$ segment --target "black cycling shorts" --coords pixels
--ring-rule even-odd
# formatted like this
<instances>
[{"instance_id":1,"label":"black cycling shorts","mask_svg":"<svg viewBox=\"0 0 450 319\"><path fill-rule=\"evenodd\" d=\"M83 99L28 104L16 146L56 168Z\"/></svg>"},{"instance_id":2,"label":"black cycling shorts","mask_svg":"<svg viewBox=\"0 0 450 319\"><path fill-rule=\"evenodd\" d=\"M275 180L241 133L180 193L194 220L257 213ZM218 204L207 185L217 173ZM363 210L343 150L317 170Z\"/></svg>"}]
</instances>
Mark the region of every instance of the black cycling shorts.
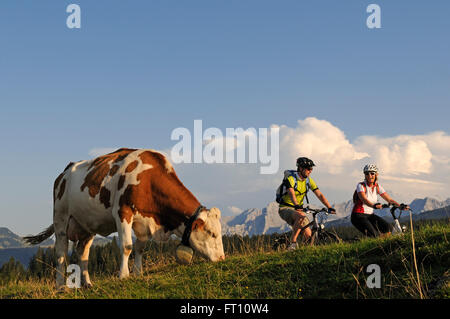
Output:
<instances>
[{"instance_id":1,"label":"black cycling shorts","mask_svg":"<svg viewBox=\"0 0 450 319\"><path fill-rule=\"evenodd\" d=\"M352 213L351 216L351 222L359 231L368 236L372 237L376 237L380 235L380 233L385 233L392 232L392 226L382 218L374 214Z\"/></svg>"}]
</instances>

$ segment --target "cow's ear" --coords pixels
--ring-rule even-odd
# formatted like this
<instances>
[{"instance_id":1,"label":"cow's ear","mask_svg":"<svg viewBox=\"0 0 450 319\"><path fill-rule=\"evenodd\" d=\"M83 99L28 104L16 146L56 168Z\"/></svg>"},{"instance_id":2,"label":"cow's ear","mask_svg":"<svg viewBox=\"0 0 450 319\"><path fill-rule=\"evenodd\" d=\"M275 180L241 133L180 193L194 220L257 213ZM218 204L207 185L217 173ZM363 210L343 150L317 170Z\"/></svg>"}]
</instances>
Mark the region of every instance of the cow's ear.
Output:
<instances>
[{"instance_id":1,"label":"cow's ear","mask_svg":"<svg viewBox=\"0 0 450 319\"><path fill-rule=\"evenodd\" d=\"M220 209L216 207L212 207L210 210L210 215L216 218L220 219L221 217L221 213Z\"/></svg>"},{"instance_id":2,"label":"cow's ear","mask_svg":"<svg viewBox=\"0 0 450 319\"><path fill-rule=\"evenodd\" d=\"M193 222L192 227L192 231L196 231L201 230L204 228L205 222L201 219L197 219Z\"/></svg>"}]
</instances>

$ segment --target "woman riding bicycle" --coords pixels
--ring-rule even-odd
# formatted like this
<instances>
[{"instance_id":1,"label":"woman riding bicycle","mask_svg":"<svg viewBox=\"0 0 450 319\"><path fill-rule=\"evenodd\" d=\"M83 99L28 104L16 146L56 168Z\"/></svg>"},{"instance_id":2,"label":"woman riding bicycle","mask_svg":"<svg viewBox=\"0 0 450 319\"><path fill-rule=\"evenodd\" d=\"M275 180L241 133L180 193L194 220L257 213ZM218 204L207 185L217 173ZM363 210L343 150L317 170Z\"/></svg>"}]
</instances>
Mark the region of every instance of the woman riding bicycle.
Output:
<instances>
[{"instance_id":1,"label":"woman riding bicycle","mask_svg":"<svg viewBox=\"0 0 450 319\"><path fill-rule=\"evenodd\" d=\"M392 231L392 226L382 218L374 214L374 209L381 209L382 205L378 201L378 194L391 205L400 206L400 204L391 198L387 193L382 186L378 184L378 169L376 165L372 164L369 164L364 167L363 171L365 175L365 178L363 182L358 183L353 199L354 204L351 216L351 223L360 231L367 236L374 237L381 235L385 236L390 234ZM404 207L407 209L410 207L406 206Z\"/></svg>"}]
</instances>

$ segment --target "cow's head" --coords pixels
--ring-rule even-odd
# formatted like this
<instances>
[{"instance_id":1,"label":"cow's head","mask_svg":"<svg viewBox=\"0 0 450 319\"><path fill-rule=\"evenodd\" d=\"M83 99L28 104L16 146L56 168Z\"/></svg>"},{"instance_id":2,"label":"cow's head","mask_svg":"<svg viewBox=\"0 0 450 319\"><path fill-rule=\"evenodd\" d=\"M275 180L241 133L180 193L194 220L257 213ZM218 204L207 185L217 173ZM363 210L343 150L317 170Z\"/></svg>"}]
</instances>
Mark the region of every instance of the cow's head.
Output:
<instances>
[{"instance_id":1,"label":"cow's head","mask_svg":"<svg viewBox=\"0 0 450 319\"><path fill-rule=\"evenodd\" d=\"M215 207L208 210L206 209L200 212L197 218L192 225L192 232L190 238L190 244L192 248L205 258L213 262L225 259L224 251L223 247L221 225L220 221L221 213L219 209Z\"/></svg>"}]
</instances>

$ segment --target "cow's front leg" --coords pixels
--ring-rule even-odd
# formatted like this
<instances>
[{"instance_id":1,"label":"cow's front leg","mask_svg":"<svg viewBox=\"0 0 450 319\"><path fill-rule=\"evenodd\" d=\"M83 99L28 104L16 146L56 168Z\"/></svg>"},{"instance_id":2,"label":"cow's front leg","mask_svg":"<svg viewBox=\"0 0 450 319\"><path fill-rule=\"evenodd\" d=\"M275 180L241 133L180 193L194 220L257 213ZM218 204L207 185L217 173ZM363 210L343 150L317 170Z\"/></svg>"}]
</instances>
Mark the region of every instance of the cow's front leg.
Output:
<instances>
[{"instance_id":1,"label":"cow's front leg","mask_svg":"<svg viewBox=\"0 0 450 319\"><path fill-rule=\"evenodd\" d=\"M121 253L121 264L120 269L119 276L120 280L129 276L129 268L128 263L129 257L132 251L133 244L132 243L132 216L128 215L132 211L128 208L122 208L119 212L120 221L120 225L117 227L118 229ZM129 216L129 218L124 218L124 216Z\"/></svg>"}]
</instances>

